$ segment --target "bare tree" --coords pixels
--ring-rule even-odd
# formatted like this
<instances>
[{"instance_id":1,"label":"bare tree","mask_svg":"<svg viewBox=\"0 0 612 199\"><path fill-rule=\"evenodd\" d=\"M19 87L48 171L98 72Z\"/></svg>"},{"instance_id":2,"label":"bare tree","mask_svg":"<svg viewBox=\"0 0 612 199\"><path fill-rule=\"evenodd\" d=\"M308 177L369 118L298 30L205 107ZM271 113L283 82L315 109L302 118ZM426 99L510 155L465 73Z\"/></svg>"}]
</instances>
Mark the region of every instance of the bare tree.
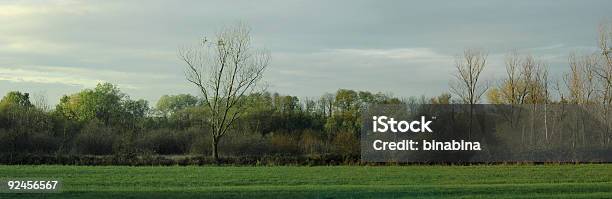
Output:
<instances>
[{"instance_id":1,"label":"bare tree","mask_svg":"<svg viewBox=\"0 0 612 199\"><path fill-rule=\"evenodd\" d=\"M320 109L322 110L324 117L328 118L332 116L333 110L333 106L335 99L335 98L334 94L328 93L326 93L320 97L319 102Z\"/></svg>"},{"instance_id":2,"label":"bare tree","mask_svg":"<svg viewBox=\"0 0 612 199\"><path fill-rule=\"evenodd\" d=\"M547 65L543 62L536 59L532 55L521 56L515 51L514 51L506 56L505 64L506 66L506 78L501 81L497 88L490 89L488 94L489 98L493 98L493 103L504 104L540 104L545 103L549 100L548 83L548 74Z\"/></svg>"},{"instance_id":3,"label":"bare tree","mask_svg":"<svg viewBox=\"0 0 612 199\"><path fill-rule=\"evenodd\" d=\"M570 72L565 75L564 79L568 92L569 102L575 104L588 104L595 103L597 98L596 93L598 89L598 83L595 78L596 69L597 65L597 56L588 55L580 56L575 53L571 53L569 58Z\"/></svg>"},{"instance_id":4,"label":"bare tree","mask_svg":"<svg viewBox=\"0 0 612 199\"><path fill-rule=\"evenodd\" d=\"M612 136L610 131L612 131L612 124L609 117L612 113L610 113L612 104L612 22L602 22L599 27L599 46L603 59L602 63L596 73L599 77L601 81L601 92L603 103L604 111L603 116L606 126L606 133L602 135L602 144L606 144L612 142Z\"/></svg>"},{"instance_id":5,"label":"bare tree","mask_svg":"<svg viewBox=\"0 0 612 199\"><path fill-rule=\"evenodd\" d=\"M602 81L602 90L603 104L606 105L612 104L612 23L601 23L599 27L599 46L602 56L603 62L597 71L597 74Z\"/></svg>"},{"instance_id":6,"label":"bare tree","mask_svg":"<svg viewBox=\"0 0 612 199\"><path fill-rule=\"evenodd\" d=\"M520 100L519 93L519 88L521 77L519 70L521 62L518 52L514 51L506 56L506 60L505 61L506 67L507 79L501 83L506 84L500 87L503 92L502 92L508 100L508 104L518 104Z\"/></svg>"},{"instance_id":7,"label":"bare tree","mask_svg":"<svg viewBox=\"0 0 612 199\"><path fill-rule=\"evenodd\" d=\"M480 101L482 96L486 91L488 87L480 78L480 76L485 67L487 58L487 54L479 50L470 49L466 49L463 54L463 56L456 58L456 65L457 72L455 76L457 80L451 84L451 91L461 99L463 103L470 104L475 104Z\"/></svg>"},{"instance_id":8,"label":"bare tree","mask_svg":"<svg viewBox=\"0 0 612 199\"><path fill-rule=\"evenodd\" d=\"M487 91L488 87L480 78L480 76L486 65L487 55L485 52L473 49L466 49L462 56L455 58L457 72L455 75L455 82L451 82L451 92L458 96L459 99L465 104L469 104L470 124L468 128L468 138L471 137L473 126L473 116L474 108L472 105L479 103L483 94ZM483 124L481 119L479 124Z\"/></svg>"},{"instance_id":9,"label":"bare tree","mask_svg":"<svg viewBox=\"0 0 612 199\"><path fill-rule=\"evenodd\" d=\"M597 119L603 124L605 129L601 134L601 144L603 146L611 141L610 131L612 130L612 123L610 123L610 114L612 102L612 51L611 47L612 39L612 24L601 23L599 27L599 36L598 41L599 53L580 55L572 53L569 58L570 71L563 77L567 92L567 100L560 91L561 101L575 104L589 104L592 106L599 106L602 108L593 108L586 110L594 114L598 115Z\"/></svg>"},{"instance_id":10,"label":"bare tree","mask_svg":"<svg viewBox=\"0 0 612 199\"><path fill-rule=\"evenodd\" d=\"M243 104L243 97L253 92L256 85L262 77L265 70L269 64L270 58L270 51L253 49L251 43L250 28L244 24L239 24L224 29L218 33L212 43L205 38L200 46L188 47L179 49L179 56L181 60L185 62L187 66L185 72L186 79L198 88L204 99L204 107L210 115L207 119L206 124L210 127L212 140L212 155L216 162L219 160L218 144L221 138L227 134L244 111Z\"/></svg>"},{"instance_id":11,"label":"bare tree","mask_svg":"<svg viewBox=\"0 0 612 199\"><path fill-rule=\"evenodd\" d=\"M41 92L37 92L32 95L33 103L33 105L41 110L46 112L51 110L51 106L49 104L47 98L47 96L44 91L43 93L41 90Z\"/></svg>"},{"instance_id":12,"label":"bare tree","mask_svg":"<svg viewBox=\"0 0 612 199\"><path fill-rule=\"evenodd\" d=\"M521 104L543 104L547 103L549 99L548 92L548 75L547 64L543 62L538 60L531 55L528 55L523 58L521 75L522 79L522 89L519 102Z\"/></svg>"},{"instance_id":13,"label":"bare tree","mask_svg":"<svg viewBox=\"0 0 612 199\"><path fill-rule=\"evenodd\" d=\"M509 104L516 105L531 104L532 108L530 114L533 115L543 113L544 123L544 137L548 142L547 117L547 105L550 100L549 94L548 75L547 64L535 58L529 54L522 56L517 51L513 51L506 55L505 63L506 71L506 76L497 87L490 88L488 92L489 102L497 104ZM519 125L514 121L519 121L523 108L516 109L513 107L505 116L511 125ZM526 144L532 144L536 142L532 139L527 140L524 127L521 136L521 143ZM540 107L538 104L543 104L543 111L534 111ZM534 132L531 131L530 137L535 138ZM536 128L533 126L528 129ZM535 121L530 124L535 124Z\"/></svg>"}]
</instances>

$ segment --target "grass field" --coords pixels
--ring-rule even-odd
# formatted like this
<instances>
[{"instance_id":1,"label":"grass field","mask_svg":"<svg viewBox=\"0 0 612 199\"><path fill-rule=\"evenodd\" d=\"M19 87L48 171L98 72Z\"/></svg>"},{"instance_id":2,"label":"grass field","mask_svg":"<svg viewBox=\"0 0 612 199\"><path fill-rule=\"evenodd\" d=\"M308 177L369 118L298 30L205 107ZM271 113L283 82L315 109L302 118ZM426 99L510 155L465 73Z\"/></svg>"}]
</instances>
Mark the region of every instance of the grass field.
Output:
<instances>
[{"instance_id":1,"label":"grass field","mask_svg":"<svg viewBox=\"0 0 612 199\"><path fill-rule=\"evenodd\" d=\"M525 165L463 166L385 166L371 167L365 166L295 167L289 166L267 167L216 167L212 166L196 167L177 167L73 166L0 166L0 178L57 178L63 181L62 193L32 194L12 194L0 193L0 198L25 198L29 197L62 198L219 198L237 197L258 198L382 198L446 197L455 198L461 197L470 198L476 197L489 198L536 198L541 197L564 198L612 198L612 164L585 164L581 165Z\"/></svg>"}]
</instances>

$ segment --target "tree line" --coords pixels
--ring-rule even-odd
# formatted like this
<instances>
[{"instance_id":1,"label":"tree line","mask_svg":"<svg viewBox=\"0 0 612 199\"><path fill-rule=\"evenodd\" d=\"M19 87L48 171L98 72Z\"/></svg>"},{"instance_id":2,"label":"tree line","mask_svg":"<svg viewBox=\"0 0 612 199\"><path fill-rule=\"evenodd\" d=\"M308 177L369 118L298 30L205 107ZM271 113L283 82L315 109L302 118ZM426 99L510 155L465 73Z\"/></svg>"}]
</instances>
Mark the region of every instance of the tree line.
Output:
<instances>
[{"instance_id":1,"label":"tree line","mask_svg":"<svg viewBox=\"0 0 612 199\"><path fill-rule=\"evenodd\" d=\"M325 154L332 154L345 158L358 159L362 111L372 104L476 104L483 103L485 97L490 104L598 104L604 106L605 116L609 112L612 101L612 58L611 51L612 25L603 23L600 28L598 52L591 54L571 54L568 59L568 72L558 81L549 76L546 62L531 55L512 52L507 55L505 61L506 75L497 81L487 81L480 76L487 67L487 52L479 49L468 49L455 59L455 79L451 80L449 92L431 98L423 97L398 98L384 93L343 89L314 98L303 98L257 90L258 84L268 66L271 55L268 50L252 48L249 26L241 24L224 29L211 41L205 39L199 44L179 49L179 56L184 65L186 80L199 91L199 95L183 94L161 96L156 105L151 105L145 100L135 100L111 83L101 83L95 87L62 97L53 110L41 99L32 99L29 94L16 91L8 92L0 102L0 154L20 154L24 153L45 154L110 155L114 154L161 155L209 154L217 161L221 156L260 156L264 155L315 156Z\"/></svg>"},{"instance_id":2,"label":"tree line","mask_svg":"<svg viewBox=\"0 0 612 199\"><path fill-rule=\"evenodd\" d=\"M146 100L133 100L116 86L109 83L102 83L91 89L87 89L63 97L53 110L45 110L33 104L28 93L13 91L6 94L0 102L0 151L4 153L74 154L81 155L109 155L121 153L175 155L182 154L210 154L211 130L206 123L211 114L202 108L204 102L202 98L188 94L163 95L152 108ZM400 104L402 100L385 94L341 89L333 94L327 94L318 99L299 99L298 97L266 92L253 93L244 97L244 114L229 131L231 137L221 144L225 155L256 155L267 153L292 154L336 153L348 156L355 156L358 151L358 135L361 124L360 113L368 104Z\"/></svg>"}]
</instances>

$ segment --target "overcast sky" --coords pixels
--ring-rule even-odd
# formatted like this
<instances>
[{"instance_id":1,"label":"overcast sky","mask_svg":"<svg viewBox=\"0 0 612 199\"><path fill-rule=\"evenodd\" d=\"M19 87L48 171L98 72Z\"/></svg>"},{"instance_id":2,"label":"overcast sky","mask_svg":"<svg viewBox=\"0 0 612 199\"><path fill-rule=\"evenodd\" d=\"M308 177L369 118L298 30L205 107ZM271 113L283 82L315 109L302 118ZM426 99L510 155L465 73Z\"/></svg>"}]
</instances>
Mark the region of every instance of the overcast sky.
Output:
<instances>
[{"instance_id":1,"label":"overcast sky","mask_svg":"<svg viewBox=\"0 0 612 199\"><path fill-rule=\"evenodd\" d=\"M513 49L525 53L530 53L548 63L553 74L566 70L568 53L575 51L588 53L595 50L598 24L604 20L612 18L612 0L569 1L550 0L500 1L485 0L479 1L338 1L293 1L287 0L267 1L20 1L2 0L0 6L0 95L13 90L47 95L50 104L56 104L60 96L95 86L96 82L111 82L136 99L143 98L154 103L162 94L197 93L183 77L184 66L177 57L178 47L198 43L203 36L214 35L221 27L243 21L252 26L252 35L256 46L269 49L272 53L272 61L265 77L269 91L299 96L313 97L342 88L392 93L396 96L436 95L448 90L454 67L454 58L466 48L482 48L489 52L489 64L485 70L487 79L504 76L503 56Z\"/></svg>"}]
</instances>

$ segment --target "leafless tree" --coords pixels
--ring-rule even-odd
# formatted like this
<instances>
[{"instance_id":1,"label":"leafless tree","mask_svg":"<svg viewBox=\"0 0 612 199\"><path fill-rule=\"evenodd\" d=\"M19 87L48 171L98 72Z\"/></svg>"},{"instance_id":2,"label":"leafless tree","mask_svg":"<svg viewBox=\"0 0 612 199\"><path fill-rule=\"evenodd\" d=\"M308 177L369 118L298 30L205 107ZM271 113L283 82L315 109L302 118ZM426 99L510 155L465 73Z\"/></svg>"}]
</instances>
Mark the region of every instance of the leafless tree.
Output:
<instances>
[{"instance_id":1,"label":"leafless tree","mask_svg":"<svg viewBox=\"0 0 612 199\"><path fill-rule=\"evenodd\" d=\"M333 106L335 99L335 98L334 94L329 93L325 93L319 100L319 106L323 113L324 117L326 117L328 118L332 116L333 110Z\"/></svg>"},{"instance_id":2,"label":"leafless tree","mask_svg":"<svg viewBox=\"0 0 612 199\"><path fill-rule=\"evenodd\" d=\"M486 65L487 58L487 54L482 51L474 49L465 49L463 55L456 58L455 62L455 66L457 70L455 76L455 81L450 84L451 92L458 96L459 99L465 104L469 104L470 124L468 130L468 138L471 137L473 126L473 116L474 108L472 105L476 104L480 101L483 94L487 91L488 87L481 78L480 76ZM482 125L482 120L480 120Z\"/></svg>"},{"instance_id":3,"label":"leafless tree","mask_svg":"<svg viewBox=\"0 0 612 199\"><path fill-rule=\"evenodd\" d=\"M254 91L256 85L262 77L265 70L269 66L270 56L269 51L252 48L251 41L250 29L245 23L225 28L218 33L212 42L205 37L201 45L179 49L179 58L186 63L185 77L188 81L198 88L204 100L203 106L209 114L206 124L210 127L212 140L212 155L215 160L219 160L218 146L220 139L227 134L244 111L243 98Z\"/></svg>"},{"instance_id":4,"label":"leafless tree","mask_svg":"<svg viewBox=\"0 0 612 199\"><path fill-rule=\"evenodd\" d=\"M37 92L32 95L33 103L33 105L41 110L46 112L51 110L51 106L49 104L47 98L47 96L44 91L43 93L41 90L41 92Z\"/></svg>"},{"instance_id":5,"label":"leafless tree","mask_svg":"<svg viewBox=\"0 0 612 199\"><path fill-rule=\"evenodd\" d=\"M506 66L506 78L501 81L498 87L490 90L488 95L495 100L493 103L502 104L541 104L545 103L549 100L548 83L548 72L546 63L538 60L530 55L521 56L515 51L514 51L506 56L505 64Z\"/></svg>"},{"instance_id":6,"label":"leafless tree","mask_svg":"<svg viewBox=\"0 0 612 199\"><path fill-rule=\"evenodd\" d=\"M565 75L564 80L568 91L569 103L578 104L588 104L595 103L597 98L596 93L598 89L598 83L595 76L597 65L597 57L592 55L586 55L580 56L575 53L571 53L569 59L570 70L569 73Z\"/></svg>"},{"instance_id":7,"label":"leafless tree","mask_svg":"<svg viewBox=\"0 0 612 199\"><path fill-rule=\"evenodd\" d=\"M522 56L517 51L513 51L506 55L505 63L506 69L506 76L497 87L490 89L488 94L489 102L497 104L504 104L521 105L520 107L524 107L522 105L529 104L532 106L530 114L539 114L543 113L544 123L544 136L548 141L547 118L547 104L549 100L548 72L546 63L537 59L529 54ZM511 125L519 125L515 121L520 120L520 112L524 109L520 108L516 109L512 108L505 116ZM534 139L528 141L524 130L521 135L521 140L523 144L535 143ZM543 111L536 111L539 107L543 107ZM530 137L534 138L533 130ZM544 106L537 105L542 103ZM532 126L530 129L536 128Z\"/></svg>"},{"instance_id":8,"label":"leafless tree","mask_svg":"<svg viewBox=\"0 0 612 199\"><path fill-rule=\"evenodd\" d=\"M475 104L480 101L482 96L489 87L479 78L486 65L487 58L487 54L483 51L472 49L466 49L462 55L456 59L456 65L457 72L455 75L456 81L451 83L451 91L461 99L465 104Z\"/></svg>"},{"instance_id":9,"label":"leafless tree","mask_svg":"<svg viewBox=\"0 0 612 199\"><path fill-rule=\"evenodd\" d=\"M500 86L501 90L506 92L502 92L502 94L505 94L509 104L519 104L519 88L521 77L520 71L519 70L521 62L518 52L514 51L507 55L505 60L507 79L502 82L502 86Z\"/></svg>"},{"instance_id":10,"label":"leafless tree","mask_svg":"<svg viewBox=\"0 0 612 199\"><path fill-rule=\"evenodd\" d=\"M599 46L601 53L603 59L598 70L596 70L598 75L601 80L601 93L603 102L604 112L604 120L606 123L606 133L601 135L604 137L602 140L604 144L612 142L612 136L610 132L612 129L612 124L610 120L612 101L612 22L608 21L606 22L602 22L599 27Z\"/></svg>"},{"instance_id":11,"label":"leafless tree","mask_svg":"<svg viewBox=\"0 0 612 199\"><path fill-rule=\"evenodd\" d=\"M603 104L608 105L612 104L612 23L604 23L606 22L600 24L599 29L599 46L602 56L603 62L597 71L597 74L602 81L602 90Z\"/></svg>"},{"instance_id":12,"label":"leafless tree","mask_svg":"<svg viewBox=\"0 0 612 199\"><path fill-rule=\"evenodd\" d=\"M547 81L548 75L547 66L544 62L536 60L533 56L528 55L523 58L522 65L521 75L522 79L522 84L520 93L519 104L542 104L548 102L548 90Z\"/></svg>"}]
</instances>

